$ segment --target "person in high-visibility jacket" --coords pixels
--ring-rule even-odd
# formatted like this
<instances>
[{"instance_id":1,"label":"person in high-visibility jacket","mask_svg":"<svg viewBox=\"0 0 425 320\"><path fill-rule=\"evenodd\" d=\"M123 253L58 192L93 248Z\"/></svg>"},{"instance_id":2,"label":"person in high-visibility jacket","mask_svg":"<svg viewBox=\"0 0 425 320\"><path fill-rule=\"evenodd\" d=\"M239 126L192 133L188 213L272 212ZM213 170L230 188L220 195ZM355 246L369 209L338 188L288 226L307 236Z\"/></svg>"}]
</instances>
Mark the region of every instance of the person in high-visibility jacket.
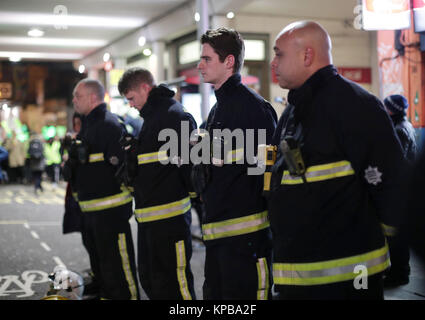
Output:
<instances>
[{"instance_id":1,"label":"person in high-visibility jacket","mask_svg":"<svg viewBox=\"0 0 425 320\"><path fill-rule=\"evenodd\" d=\"M269 270L271 263L271 238L266 202L263 196L263 175L249 172L255 164L254 157L260 142L259 133L264 132L264 140L262 144L271 142L277 119L275 110L265 99L242 83L240 72L243 63L244 51L244 41L237 31L225 28L219 28L214 30L209 30L201 37L202 51L198 68L205 82L213 84L217 101L209 113L206 125L209 141L213 145L211 154L203 155L212 161L208 164L203 163L205 176L199 176L196 180L206 181L205 186L200 191L205 210L202 223L202 234L206 246L205 279L203 287L204 299L213 300L244 299L255 300L266 300L271 298L271 282ZM198 172L198 167L194 166L194 172ZM232 133L226 137L225 131ZM251 147L253 153L248 152Z\"/></svg>"},{"instance_id":2,"label":"person in high-visibility jacket","mask_svg":"<svg viewBox=\"0 0 425 320\"><path fill-rule=\"evenodd\" d=\"M187 112L179 102L173 99L174 92L163 85L155 85L154 79L150 71L142 68L131 68L124 73L118 84L119 91L129 102L130 106L136 108L144 120L142 128L137 138L127 151L128 166L134 168L128 182L134 191L135 201L135 216L138 223L138 265L140 281L143 288L150 300L195 300L194 281L190 261L192 256L191 221L191 201L192 189L190 181L190 164L187 153L185 160L182 151L190 151L190 134L196 127L196 123L191 114ZM168 130L175 139L171 141L171 149L165 148L163 130ZM182 135L185 129L187 136Z\"/></svg>"},{"instance_id":3,"label":"person in high-visibility jacket","mask_svg":"<svg viewBox=\"0 0 425 320\"><path fill-rule=\"evenodd\" d=\"M280 87L290 89L288 96L289 105L280 119L273 138L273 144L279 147L276 163L273 167L269 207L270 221L273 237L273 277L276 291L280 299L383 299L383 286L382 275L390 263L386 238L394 235L400 222L402 201L399 197L404 160L401 147L390 119L386 113L380 100L356 84L339 75L332 63L331 40L326 30L314 21L299 21L285 27L277 36L274 47L275 56L271 63Z\"/></svg>"},{"instance_id":4,"label":"person in high-visibility jacket","mask_svg":"<svg viewBox=\"0 0 425 320\"><path fill-rule=\"evenodd\" d=\"M72 190L77 193L78 202L83 215L83 241L88 249L92 271L100 286L100 299L135 300L139 299L134 249L129 220L132 216L132 195L127 189L122 189L115 176L118 167L123 161L124 154L119 143L120 139L126 133L115 115L108 111L104 99L104 89L100 81L89 79L83 79L75 86L73 94L73 102L75 111L85 116L82 127L77 136L78 147L76 151L70 151L68 160L66 165L72 166Z\"/></svg>"},{"instance_id":5,"label":"person in high-visibility jacket","mask_svg":"<svg viewBox=\"0 0 425 320\"><path fill-rule=\"evenodd\" d=\"M45 144L44 150L46 163L46 171L52 183L56 186L59 182L60 176L60 165L62 161L60 152L61 144L57 136L56 136L49 139Z\"/></svg>"}]
</instances>

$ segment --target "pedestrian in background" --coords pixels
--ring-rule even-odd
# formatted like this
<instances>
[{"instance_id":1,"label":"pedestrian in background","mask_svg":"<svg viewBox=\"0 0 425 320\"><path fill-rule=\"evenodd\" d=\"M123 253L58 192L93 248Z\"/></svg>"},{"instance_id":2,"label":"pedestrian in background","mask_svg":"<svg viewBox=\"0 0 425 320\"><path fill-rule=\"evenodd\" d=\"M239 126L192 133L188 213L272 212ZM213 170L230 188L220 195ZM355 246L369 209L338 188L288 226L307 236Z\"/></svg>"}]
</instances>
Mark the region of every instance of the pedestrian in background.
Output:
<instances>
[{"instance_id":1,"label":"pedestrian in background","mask_svg":"<svg viewBox=\"0 0 425 320\"><path fill-rule=\"evenodd\" d=\"M384 105L393 122L396 132L401 144L405 159L409 162L403 170L406 172L406 176L410 176L415 173L411 171L417 155L417 146L414 129L411 123L407 120L406 113L408 106L408 101L403 95L396 94L384 98ZM384 284L387 287L391 287L408 284L409 280L410 268L409 262L410 258L406 229L404 223L400 226L398 234L392 237L388 238L390 253L391 266L385 275ZM406 201L407 193L400 193L400 201ZM407 218L407 206L403 211L403 215Z\"/></svg>"},{"instance_id":2,"label":"pedestrian in background","mask_svg":"<svg viewBox=\"0 0 425 320\"><path fill-rule=\"evenodd\" d=\"M42 181L42 175L45 170L44 144L41 135L33 133L30 139L28 151L29 159L29 164L34 185L34 191L36 195L40 192L43 192L43 188L41 183Z\"/></svg>"}]
</instances>

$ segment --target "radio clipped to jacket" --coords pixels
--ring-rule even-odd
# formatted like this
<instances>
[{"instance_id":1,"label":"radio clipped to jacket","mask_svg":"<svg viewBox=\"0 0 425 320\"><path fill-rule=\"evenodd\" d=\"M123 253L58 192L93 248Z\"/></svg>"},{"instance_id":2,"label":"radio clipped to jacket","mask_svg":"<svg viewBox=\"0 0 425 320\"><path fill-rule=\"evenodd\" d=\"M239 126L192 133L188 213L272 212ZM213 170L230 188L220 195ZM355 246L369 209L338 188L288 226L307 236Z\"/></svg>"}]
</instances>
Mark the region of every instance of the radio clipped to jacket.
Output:
<instances>
[{"instance_id":1,"label":"radio clipped to jacket","mask_svg":"<svg viewBox=\"0 0 425 320\"><path fill-rule=\"evenodd\" d=\"M276 161L277 146L271 145L260 144L258 147L257 157L258 159L258 166L265 166L264 179L264 183L263 192L266 193L270 191L270 185L272 173L272 168Z\"/></svg>"},{"instance_id":2,"label":"radio clipped to jacket","mask_svg":"<svg viewBox=\"0 0 425 320\"><path fill-rule=\"evenodd\" d=\"M294 176L298 176L302 177L303 181L306 182L305 177L306 168L302 156L301 150L299 144L295 138L291 136L287 136L281 141L280 146L281 151L283 155L284 160L288 168L289 173Z\"/></svg>"}]
</instances>

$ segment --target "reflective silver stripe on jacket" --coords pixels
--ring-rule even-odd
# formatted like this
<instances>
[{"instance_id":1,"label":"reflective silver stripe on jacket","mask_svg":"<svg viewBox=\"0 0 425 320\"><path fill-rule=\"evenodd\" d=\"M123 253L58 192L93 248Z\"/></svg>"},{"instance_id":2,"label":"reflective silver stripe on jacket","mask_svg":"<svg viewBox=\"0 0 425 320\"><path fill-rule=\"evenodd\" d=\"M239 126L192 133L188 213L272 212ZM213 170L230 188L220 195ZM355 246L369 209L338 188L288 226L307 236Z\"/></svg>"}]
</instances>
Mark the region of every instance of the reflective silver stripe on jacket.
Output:
<instances>
[{"instance_id":1,"label":"reflective silver stripe on jacket","mask_svg":"<svg viewBox=\"0 0 425 320\"><path fill-rule=\"evenodd\" d=\"M191 204L190 197L183 198L184 199L170 203L161 205L144 208L135 210L135 215L138 222L147 222L169 218L182 214L186 213L191 208Z\"/></svg>"},{"instance_id":2,"label":"reflective silver stripe on jacket","mask_svg":"<svg viewBox=\"0 0 425 320\"><path fill-rule=\"evenodd\" d=\"M343 160L345 161L341 161L325 164L308 167L306 171L305 176L307 182L314 182L327 180L350 175L354 175L354 171L352 167L350 162ZM283 184L287 184L291 185L296 184L302 184L303 182L302 178L298 176L294 176L290 175L289 171L284 171L281 182Z\"/></svg>"},{"instance_id":3,"label":"reflective silver stripe on jacket","mask_svg":"<svg viewBox=\"0 0 425 320\"><path fill-rule=\"evenodd\" d=\"M80 209L84 212L97 211L106 209L120 206L128 203L132 201L132 195L127 191L118 194L102 198L85 201L79 201Z\"/></svg>"},{"instance_id":4,"label":"reflective silver stripe on jacket","mask_svg":"<svg viewBox=\"0 0 425 320\"><path fill-rule=\"evenodd\" d=\"M243 217L226 220L224 221L211 223L202 225L203 235L203 240L212 240L227 237L239 235L249 233L261 230L269 227L268 213L269 212L265 211L263 212Z\"/></svg>"},{"instance_id":5,"label":"reflective silver stripe on jacket","mask_svg":"<svg viewBox=\"0 0 425 320\"><path fill-rule=\"evenodd\" d=\"M346 281L354 279L358 276L360 272L356 271L358 266L363 266L368 269L366 277L383 271L388 267L390 263L389 259L388 246L386 245L379 249L363 254L345 258L319 262L309 263L273 263L273 275L274 283L280 285L318 285Z\"/></svg>"},{"instance_id":6,"label":"reflective silver stripe on jacket","mask_svg":"<svg viewBox=\"0 0 425 320\"><path fill-rule=\"evenodd\" d=\"M167 152L165 151L158 151L160 152L155 152L143 154L138 155L138 163L139 165L144 164L156 162L168 159Z\"/></svg>"}]
</instances>

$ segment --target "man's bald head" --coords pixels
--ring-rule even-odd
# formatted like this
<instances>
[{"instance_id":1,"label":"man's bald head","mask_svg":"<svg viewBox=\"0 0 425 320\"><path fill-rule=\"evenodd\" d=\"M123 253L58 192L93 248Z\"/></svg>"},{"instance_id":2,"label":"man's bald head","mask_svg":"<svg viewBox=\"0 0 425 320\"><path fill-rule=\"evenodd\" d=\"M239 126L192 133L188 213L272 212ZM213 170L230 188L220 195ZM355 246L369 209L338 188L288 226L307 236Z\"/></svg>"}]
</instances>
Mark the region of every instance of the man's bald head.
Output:
<instances>
[{"instance_id":1,"label":"man's bald head","mask_svg":"<svg viewBox=\"0 0 425 320\"><path fill-rule=\"evenodd\" d=\"M272 62L272 66L278 77L280 86L284 88L293 89L297 88L303 84L308 78L318 70L332 63L331 47L332 47L329 35L325 29L318 23L311 21L299 21L286 26L277 36L274 49L276 55Z\"/></svg>"}]
</instances>

